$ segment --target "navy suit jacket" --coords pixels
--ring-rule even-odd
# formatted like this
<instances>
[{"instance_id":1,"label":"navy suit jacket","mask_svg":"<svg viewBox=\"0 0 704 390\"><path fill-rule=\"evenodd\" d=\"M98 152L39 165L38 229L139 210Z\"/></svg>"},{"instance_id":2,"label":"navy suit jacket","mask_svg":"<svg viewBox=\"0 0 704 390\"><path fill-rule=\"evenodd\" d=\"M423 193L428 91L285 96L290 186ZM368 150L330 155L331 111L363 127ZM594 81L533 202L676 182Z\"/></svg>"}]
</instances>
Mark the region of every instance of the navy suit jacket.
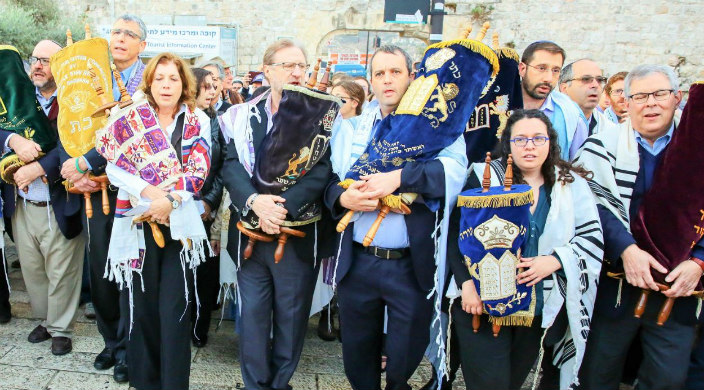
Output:
<instances>
[{"instance_id":1,"label":"navy suit jacket","mask_svg":"<svg viewBox=\"0 0 704 390\"><path fill-rule=\"evenodd\" d=\"M418 284L424 290L430 291L434 285L435 264L434 253L434 244L431 236L435 225L435 213L422 203L415 202L410 205L411 213L404 216L409 238L411 259ZM438 159L426 162L413 162L406 164L402 170L400 192L409 192L416 193L427 199L440 199L444 201L445 191L445 178L443 165ZM336 284L340 282L352 266L353 259L352 252L352 234L354 223L350 223L345 232L338 261ZM330 210L334 220L339 220L348 211L339 204L339 197L345 190L338 185L340 178L334 174L325 191L325 203ZM378 234L383 234L383 231L379 230Z\"/></svg>"},{"instance_id":2,"label":"navy suit jacket","mask_svg":"<svg viewBox=\"0 0 704 390\"><path fill-rule=\"evenodd\" d=\"M80 204L81 200L79 195L69 194L65 190L60 172L61 167L59 150L58 146L48 151L45 155L37 160L44 170L48 181L51 205L60 230L67 239L71 239L79 235L82 229L80 210ZM9 219L14 213L15 207L16 187L2 182L3 215ZM58 104L55 98L48 116L52 130L58 140L58 134L56 126L56 121L58 114ZM3 148L8 137L15 133L0 129L0 144Z\"/></svg>"}]
</instances>

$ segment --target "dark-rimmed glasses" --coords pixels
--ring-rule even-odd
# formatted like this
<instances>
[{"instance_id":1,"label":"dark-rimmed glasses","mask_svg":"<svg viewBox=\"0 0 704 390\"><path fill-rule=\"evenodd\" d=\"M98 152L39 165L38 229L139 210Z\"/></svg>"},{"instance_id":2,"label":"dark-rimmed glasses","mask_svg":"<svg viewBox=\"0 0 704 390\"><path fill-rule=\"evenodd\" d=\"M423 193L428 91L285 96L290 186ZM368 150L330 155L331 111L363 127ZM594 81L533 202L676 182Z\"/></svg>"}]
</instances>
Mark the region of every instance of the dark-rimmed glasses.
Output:
<instances>
[{"instance_id":1,"label":"dark-rimmed glasses","mask_svg":"<svg viewBox=\"0 0 704 390\"><path fill-rule=\"evenodd\" d=\"M653 92L647 93L638 93L630 95L629 98L633 100L635 103L640 104L646 103L651 94L656 101L663 101L670 97L668 96L675 91L671 89L661 89Z\"/></svg>"},{"instance_id":2,"label":"dark-rimmed glasses","mask_svg":"<svg viewBox=\"0 0 704 390\"><path fill-rule=\"evenodd\" d=\"M38 61L40 62L42 66L47 67L45 66L49 66L50 62L50 58L44 58L32 56L28 57L28 59L29 65L33 65Z\"/></svg>"},{"instance_id":3,"label":"dark-rimmed glasses","mask_svg":"<svg viewBox=\"0 0 704 390\"><path fill-rule=\"evenodd\" d=\"M521 137L521 136L510 139L510 142L514 143L518 147L525 148L530 140L533 142L534 146L538 147L546 144L549 139L550 138L546 136L539 135L531 138L525 137Z\"/></svg>"}]
</instances>

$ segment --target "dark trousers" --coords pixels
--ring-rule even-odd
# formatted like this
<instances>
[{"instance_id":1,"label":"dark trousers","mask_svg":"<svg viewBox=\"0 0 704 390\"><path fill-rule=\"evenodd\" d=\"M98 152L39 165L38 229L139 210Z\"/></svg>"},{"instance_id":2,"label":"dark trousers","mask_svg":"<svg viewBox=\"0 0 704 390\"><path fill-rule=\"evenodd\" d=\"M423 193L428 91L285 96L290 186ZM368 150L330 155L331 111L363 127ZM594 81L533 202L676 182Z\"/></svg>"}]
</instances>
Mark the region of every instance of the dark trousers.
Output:
<instances>
[{"instance_id":1,"label":"dark trousers","mask_svg":"<svg viewBox=\"0 0 704 390\"><path fill-rule=\"evenodd\" d=\"M217 304L217 298L220 287L219 282L219 256L207 257L206 262L198 266L196 274L196 288L200 304L200 309L193 305L191 313L191 317L193 324L193 328L192 337L199 339L207 338L209 328L211 320L212 312L215 308ZM213 222L204 222L206 232L209 232ZM206 250L206 256L210 252Z\"/></svg>"},{"instance_id":2,"label":"dark trousers","mask_svg":"<svg viewBox=\"0 0 704 390\"><path fill-rule=\"evenodd\" d=\"M116 199L116 193L109 191L110 215L105 215L102 210L102 199L100 191L91 195L91 202L93 210L93 216L89 220L85 215L85 205L82 211L83 226L88 235L88 252L91 299L95 310L98 329L104 340L105 347L112 349L116 359L123 362L126 357L126 348L129 324L128 322L129 310L126 299L120 300L121 292L118 285L104 277L108 254L108 250L112 229Z\"/></svg>"},{"instance_id":3,"label":"dark trousers","mask_svg":"<svg viewBox=\"0 0 704 390\"><path fill-rule=\"evenodd\" d=\"M580 373L581 388L586 390L619 389L625 362L632 342L640 331L643 358L638 373L638 390L669 389L681 389L684 385L695 335L695 326L680 324L671 318L662 326L658 326L655 320L661 306L649 303L641 319L634 318L630 310L618 318L597 311L593 316L584 359Z\"/></svg>"},{"instance_id":4,"label":"dark trousers","mask_svg":"<svg viewBox=\"0 0 704 390\"><path fill-rule=\"evenodd\" d=\"M541 336L543 331L541 327L541 317L535 317L530 327L518 326L502 326L497 338L493 336L492 327L487 315L483 315L480 327L477 333L473 333L472 322L472 316L462 310L459 304L454 304L452 308L452 320L455 325L460 347L461 366L467 389L474 390L487 390L520 389L534 364L539 353Z\"/></svg>"},{"instance_id":5,"label":"dark trousers","mask_svg":"<svg viewBox=\"0 0 704 390\"><path fill-rule=\"evenodd\" d=\"M314 267L312 262L299 259L290 242L286 246L283 259L276 265L274 261L274 252L278 242L257 242L251 258L247 260L241 259L241 267L238 272L238 284L241 300L241 319L240 350L241 370L245 389L290 389L289 381L294 373L300 359L309 318L311 303L319 267ZM247 238L243 238L242 251Z\"/></svg>"},{"instance_id":6,"label":"dark trousers","mask_svg":"<svg viewBox=\"0 0 704 390\"><path fill-rule=\"evenodd\" d=\"M338 286L338 292L345 372L354 390L369 390L380 389L382 346L387 356L386 375L386 389L410 389L408 381L420 363L429 341L429 328L432 315L432 301L427 298L427 292L421 289L418 284L410 257L393 260L381 259L353 248L353 264ZM384 307L388 308L387 336L383 342Z\"/></svg>"},{"instance_id":7,"label":"dark trousers","mask_svg":"<svg viewBox=\"0 0 704 390\"><path fill-rule=\"evenodd\" d=\"M130 385L139 390L181 390L189 388L190 362L191 358L190 337L191 324L187 304L184 297L184 273L179 255L183 245L179 242L172 240L169 229L163 225L159 226L166 240L165 248L159 248L154 241L150 228L145 225L144 231L146 246L146 252L142 275L144 286L142 286L139 276L135 274L133 285L133 326L128 343L128 364ZM190 291L192 290L193 273L186 267L185 275Z\"/></svg>"},{"instance_id":8,"label":"dark trousers","mask_svg":"<svg viewBox=\"0 0 704 390\"><path fill-rule=\"evenodd\" d=\"M8 275L9 271L6 266L5 261L0 260L0 313L5 313L10 314L11 310L11 306L9 300L9 287L7 283L8 279L9 281ZM4 250L0 249L0 255L4 260Z\"/></svg>"},{"instance_id":9,"label":"dark trousers","mask_svg":"<svg viewBox=\"0 0 704 390\"><path fill-rule=\"evenodd\" d=\"M698 340L692 353L686 382L685 389L690 390L699 390L704 389L704 327L700 326L699 329Z\"/></svg>"}]
</instances>

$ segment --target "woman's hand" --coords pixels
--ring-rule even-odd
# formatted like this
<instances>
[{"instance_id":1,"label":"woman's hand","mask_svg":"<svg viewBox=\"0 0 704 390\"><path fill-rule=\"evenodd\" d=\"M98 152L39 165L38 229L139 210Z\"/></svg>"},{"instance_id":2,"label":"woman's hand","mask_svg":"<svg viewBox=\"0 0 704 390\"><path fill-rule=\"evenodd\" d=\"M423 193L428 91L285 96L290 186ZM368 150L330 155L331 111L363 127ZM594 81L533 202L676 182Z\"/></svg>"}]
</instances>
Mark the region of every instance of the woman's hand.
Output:
<instances>
[{"instance_id":1,"label":"woman's hand","mask_svg":"<svg viewBox=\"0 0 704 390\"><path fill-rule=\"evenodd\" d=\"M555 256L550 255L546 256L538 256L531 258L521 258L516 267L520 269L523 268L527 269L517 275L517 283L521 284L525 284L529 287L536 285L540 281L549 276L554 272L562 268L561 264Z\"/></svg>"},{"instance_id":2,"label":"woman's hand","mask_svg":"<svg viewBox=\"0 0 704 390\"><path fill-rule=\"evenodd\" d=\"M150 206L145 215L151 217L151 219L157 222L157 223L164 224L168 223L170 214L173 209L171 202L165 196L163 197L152 201Z\"/></svg>"},{"instance_id":3,"label":"woman's hand","mask_svg":"<svg viewBox=\"0 0 704 390\"><path fill-rule=\"evenodd\" d=\"M476 290L473 280L470 279L462 284L461 300L462 308L466 313L470 314L481 315L483 312L483 304Z\"/></svg>"}]
</instances>

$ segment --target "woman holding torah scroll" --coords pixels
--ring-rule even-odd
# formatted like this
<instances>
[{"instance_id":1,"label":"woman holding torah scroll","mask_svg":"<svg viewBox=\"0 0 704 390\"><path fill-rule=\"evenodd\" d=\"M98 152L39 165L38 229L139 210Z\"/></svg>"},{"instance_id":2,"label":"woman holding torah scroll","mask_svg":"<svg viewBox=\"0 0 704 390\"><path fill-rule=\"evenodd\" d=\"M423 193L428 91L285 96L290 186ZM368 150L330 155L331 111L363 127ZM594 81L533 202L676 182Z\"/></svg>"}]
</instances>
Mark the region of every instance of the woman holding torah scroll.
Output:
<instances>
[{"instance_id":1,"label":"woman holding torah scroll","mask_svg":"<svg viewBox=\"0 0 704 390\"><path fill-rule=\"evenodd\" d=\"M544 345L554 352L546 357L560 368L559 387L556 380L547 387L566 388L577 382L577 374L585 349L603 251L602 234L597 211L585 177L589 172L561 160L555 132L546 116L537 110L519 110L510 117L500 140L496 157L501 158L488 164L476 163L472 165L465 188L451 217L449 239L448 258L457 286L461 291L461 300L451 305L451 314L458 334L463 373L469 389L512 389L521 387ZM533 202L524 202L517 196L507 202L498 202L521 187L532 187ZM529 220L517 223L521 207L530 207ZM480 184L486 170L491 173L491 183ZM507 171L513 171L515 187L502 179L511 175ZM511 245L517 238L524 241L519 249ZM499 186L484 193L477 187ZM514 162L507 168L507 159L510 155ZM507 195L499 195L508 187ZM499 332L495 325L503 325Z\"/></svg>"},{"instance_id":2,"label":"woman holding torah scroll","mask_svg":"<svg viewBox=\"0 0 704 390\"><path fill-rule=\"evenodd\" d=\"M130 289L131 333L128 349L130 384L137 389L187 389L190 369L190 316L189 297L196 267L206 259L207 236L200 217L202 212L196 199L206 179L210 166L210 119L194 106L195 82L187 64L180 58L170 53L161 53L147 64L139 91L132 96L133 104L120 109L112 109L107 126L96 135L96 147L109 163L106 171L112 184L119 187L116 215L109 250L109 276ZM140 276L135 282L133 274ZM193 272L187 272L187 265Z\"/></svg>"}]
</instances>

